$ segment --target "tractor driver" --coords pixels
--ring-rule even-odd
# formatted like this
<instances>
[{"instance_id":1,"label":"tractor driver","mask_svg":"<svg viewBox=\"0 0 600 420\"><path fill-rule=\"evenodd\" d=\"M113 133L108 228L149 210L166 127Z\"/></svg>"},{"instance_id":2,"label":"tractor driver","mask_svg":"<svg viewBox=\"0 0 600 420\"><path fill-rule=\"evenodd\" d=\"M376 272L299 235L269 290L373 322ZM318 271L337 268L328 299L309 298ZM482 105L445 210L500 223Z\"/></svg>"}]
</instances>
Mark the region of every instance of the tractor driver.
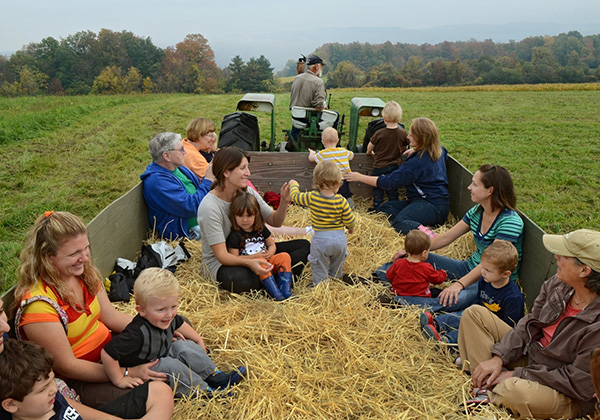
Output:
<instances>
[{"instance_id":1,"label":"tractor driver","mask_svg":"<svg viewBox=\"0 0 600 420\"><path fill-rule=\"evenodd\" d=\"M321 78L324 64L322 59L315 55L310 55L307 60L307 71L301 73L296 76L291 86L290 103L290 110L295 106L311 108L315 108L318 112L327 109L325 84ZM293 127L290 133L295 140L297 140L301 130L297 128ZM288 142L288 146L293 149L293 145ZM337 119L334 126L337 125ZM290 150L287 146L286 149Z\"/></svg>"},{"instance_id":2,"label":"tractor driver","mask_svg":"<svg viewBox=\"0 0 600 420\"><path fill-rule=\"evenodd\" d=\"M298 74L295 78L291 86L290 105L290 109L295 106L314 108L319 111L327 109L325 85L321 78L324 64L321 58L315 55L308 56L307 64L308 68L306 72Z\"/></svg>"}]
</instances>

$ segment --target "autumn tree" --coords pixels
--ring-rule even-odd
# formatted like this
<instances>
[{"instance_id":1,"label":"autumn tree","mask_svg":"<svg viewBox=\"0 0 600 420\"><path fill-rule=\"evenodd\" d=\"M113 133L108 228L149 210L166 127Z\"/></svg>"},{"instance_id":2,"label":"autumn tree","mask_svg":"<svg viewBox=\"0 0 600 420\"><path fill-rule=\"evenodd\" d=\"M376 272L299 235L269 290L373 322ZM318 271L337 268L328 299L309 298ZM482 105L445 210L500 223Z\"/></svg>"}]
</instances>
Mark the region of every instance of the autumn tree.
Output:
<instances>
[{"instance_id":1,"label":"autumn tree","mask_svg":"<svg viewBox=\"0 0 600 420\"><path fill-rule=\"evenodd\" d=\"M347 61L343 61L338 64L333 72L330 73L327 78L327 88L358 87L363 85L364 73L358 69L355 65Z\"/></svg>"},{"instance_id":2,"label":"autumn tree","mask_svg":"<svg viewBox=\"0 0 600 420\"><path fill-rule=\"evenodd\" d=\"M423 59L419 57L415 56L411 56L406 64L401 68L400 72L401 76L405 79L410 86L421 86L423 83L423 78L424 76L422 67L423 63Z\"/></svg>"},{"instance_id":3,"label":"autumn tree","mask_svg":"<svg viewBox=\"0 0 600 420\"><path fill-rule=\"evenodd\" d=\"M107 66L102 71L94 81L91 91L94 94L117 94L124 93L125 89L124 87L123 78L119 69L117 66Z\"/></svg>"},{"instance_id":4,"label":"autumn tree","mask_svg":"<svg viewBox=\"0 0 600 420\"><path fill-rule=\"evenodd\" d=\"M183 41L176 44L175 51L185 57L188 66L195 66L199 70L200 76L197 80L202 80L201 85L197 87L201 91L210 92L215 90L220 80L220 72L214 60L214 53L206 38L200 34L188 34ZM190 74L197 72L188 69L189 77L195 77Z\"/></svg>"},{"instance_id":5,"label":"autumn tree","mask_svg":"<svg viewBox=\"0 0 600 420\"><path fill-rule=\"evenodd\" d=\"M203 93L204 79L198 66L194 63L189 61L186 56L169 46L165 51L165 56L163 59L161 67L161 75L157 82L160 92L166 92L199 93Z\"/></svg>"},{"instance_id":6,"label":"autumn tree","mask_svg":"<svg viewBox=\"0 0 600 420\"><path fill-rule=\"evenodd\" d=\"M123 84L124 92L128 93L137 92L141 91L142 81L142 76L139 70L135 67L130 67L127 73L123 79Z\"/></svg>"}]
</instances>

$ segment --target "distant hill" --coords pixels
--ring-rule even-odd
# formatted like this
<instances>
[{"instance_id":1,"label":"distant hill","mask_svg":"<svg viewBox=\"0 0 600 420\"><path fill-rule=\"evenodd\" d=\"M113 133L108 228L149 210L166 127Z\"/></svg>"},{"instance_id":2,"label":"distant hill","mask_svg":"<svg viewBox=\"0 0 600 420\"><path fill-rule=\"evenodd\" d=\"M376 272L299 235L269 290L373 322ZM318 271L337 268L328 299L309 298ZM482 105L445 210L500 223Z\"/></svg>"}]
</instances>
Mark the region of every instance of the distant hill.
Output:
<instances>
[{"instance_id":1,"label":"distant hill","mask_svg":"<svg viewBox=\"0 0 600 420\"><path fill-rule=\"evenodd\" d=\"M584 35L600 34L600 24L586 25L578 25L560 22L562 23L532 23L493 25L449 25L417 30L406 29L401 27L369 27L325 28L319 32L286 31L272 32L250 37L240 34L235 44L212 39L210 43L215 53L215 61L220 68L227 66L235 55L239 55L245 60L262 55L269 59L276 72L283 68L288 59L296 60L301 54L307 55L326 43L350 43L355 42L379 44L388 41L393 43L434 44L445 41L491 40L497 43L513 40L517 41L530 36L549 35L553 36L575 30Z\"/></svg>"}]
</instances>

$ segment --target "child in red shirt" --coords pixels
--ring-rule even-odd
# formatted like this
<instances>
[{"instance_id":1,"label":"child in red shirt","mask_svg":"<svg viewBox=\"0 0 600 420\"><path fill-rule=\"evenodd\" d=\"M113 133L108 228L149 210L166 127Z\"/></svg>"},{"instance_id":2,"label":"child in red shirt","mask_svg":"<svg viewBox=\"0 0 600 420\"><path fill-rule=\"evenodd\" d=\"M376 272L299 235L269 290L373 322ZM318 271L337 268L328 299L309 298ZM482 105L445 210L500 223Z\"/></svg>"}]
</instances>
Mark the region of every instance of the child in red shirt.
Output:
<instances>
[{"instance_id":1,"label":"child in red shirt","mask_svg":"<svg viewBox=\"0 0 600 420\"><path fill-rule=\"evenodd\" d=\"M431 244L431 239L424 232L415 229L409 232L405 238L405 244L406 258L398 258L386 272L387 277L392 285L392 290L396 295L405 296L410 296L431 297L430 284L441 284L447 279L447 273L443 270L435 270L431 264L424 262L428 257Z\"/></svg>"}]
</instances>

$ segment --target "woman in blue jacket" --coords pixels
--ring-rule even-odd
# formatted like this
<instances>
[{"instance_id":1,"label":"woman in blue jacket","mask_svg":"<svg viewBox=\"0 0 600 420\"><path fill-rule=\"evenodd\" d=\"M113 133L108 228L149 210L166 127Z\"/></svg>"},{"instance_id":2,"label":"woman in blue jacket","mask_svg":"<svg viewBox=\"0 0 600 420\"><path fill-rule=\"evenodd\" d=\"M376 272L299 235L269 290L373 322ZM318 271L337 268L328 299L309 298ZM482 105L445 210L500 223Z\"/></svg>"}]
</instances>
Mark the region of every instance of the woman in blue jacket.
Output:
<instances>
[{"instance_id":1,"label":"woman in blue jacket","mask_svg":"<svg viewBox=\"0 0 600 420\"><path fill-rule=\"evenodd\" d=\"M405 162L395 171L387 175L375 176L369 176L355 172L351 172L344 175L344 179L350 182L361 182L385 190L406 187L407 200L385 202L379 207L379 211L388 214L391 224L399 233L406 234L411 230L416 229L428 230L427 226L436 226L445 223L449 213L449 203L448 182L446 170L447 150L440 144L438 130L434 122L427 118L422 117L413 119L410 126L408 137L413 151Z\"/></svg>"},{"instance_id":2,"label":"woman in blue jacket","mask_svg":"<svg viewBox=\"0 0 600 420\"><path fill-rule=\"evenodd\" d=\"M167 239L185 238L200 239L200 232L197 220L197 211L201 201L207 194L214 179L210 166L207 171L203 181L184 166L184 156L186 152L180 134L166 132L157 135L151 139L149 149L153 162L147 166L146 170L140 177L143 182L143 195L147 205L150 224L160 237Z\"/></svg>"}]
</instances>

